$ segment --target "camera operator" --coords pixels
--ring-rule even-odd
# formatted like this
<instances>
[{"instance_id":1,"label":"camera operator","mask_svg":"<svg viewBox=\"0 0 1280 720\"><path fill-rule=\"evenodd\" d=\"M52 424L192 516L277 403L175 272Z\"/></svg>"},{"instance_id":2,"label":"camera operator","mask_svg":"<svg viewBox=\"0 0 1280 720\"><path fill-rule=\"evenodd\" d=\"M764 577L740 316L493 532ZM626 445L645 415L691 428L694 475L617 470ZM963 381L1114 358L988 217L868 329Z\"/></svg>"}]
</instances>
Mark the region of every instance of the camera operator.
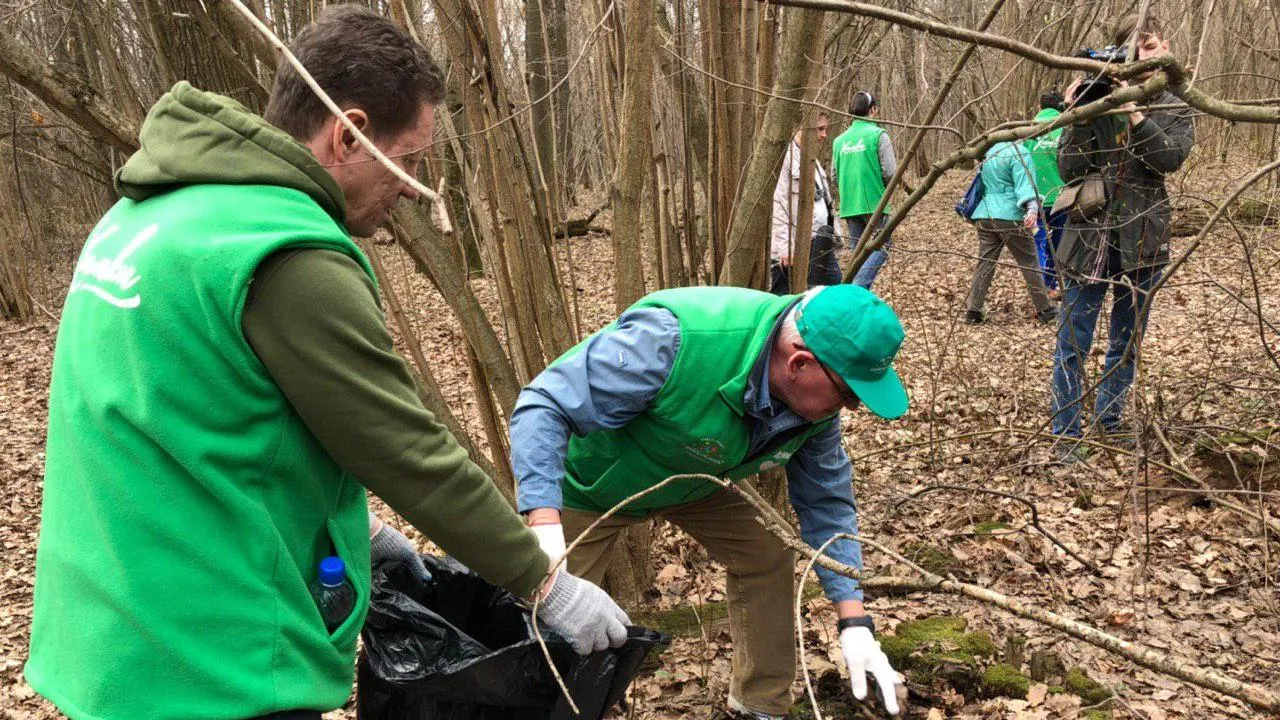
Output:
<instances>
[{"instance_id":1,"label":"camera operator","mask_svg":"<svg viewBox=\"0 0 1280 720\"><path fill-rule=\"evenodd\" d=\"M1122 107L1127 114L1102 116L1067 128L1060 139L1056 163L1065 183L1084 183L1092 173L1101 178L1105 202L1084 217L1072 211L1054 259L1064 282L1051 391L1054 433L1068 440L1055 446L1055 457L1069 464L1085 459L1085 447L1069 440L1081 437L1082 396L1094 383L1085 381L1083 372L1108 286L1113 288L1109 343L1094 408L1093 427L1112 444L1132 444L1133 438L1120 421L1150 305L1150 291L1168 262L1171 213L1164 176L1177 170L1188 157L1194 140L1194 125L1187 107L1143 113L1132 102ZM1169 54L1169 45L1154 14L1148 13L1139 28L1139 16L1130 15L1117 22L1111 40L1115 47L1127 47L1137 34L1135 61ZM1079 78L1067 89L1067 102L1079 105L1078 89L1091 86L1093 78ZM1165 91L1150 102L1158 106L1181 104L1177 97Z\"/></svg>"}]
</instances>

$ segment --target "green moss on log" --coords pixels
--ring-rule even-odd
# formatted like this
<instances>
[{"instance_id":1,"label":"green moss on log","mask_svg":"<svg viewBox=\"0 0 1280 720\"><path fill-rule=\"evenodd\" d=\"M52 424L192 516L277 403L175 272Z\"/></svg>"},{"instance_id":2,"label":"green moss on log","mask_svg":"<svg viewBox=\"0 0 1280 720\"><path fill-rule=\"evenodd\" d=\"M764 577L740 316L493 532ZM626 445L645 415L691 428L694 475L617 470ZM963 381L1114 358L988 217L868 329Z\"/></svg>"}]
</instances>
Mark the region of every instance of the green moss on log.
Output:
<instances>
[{"instance_id":1,"label":"green moss on log","mask_svg":"<svg viewBox=\"0 0 1280 720\"><path fill-rule=\"evenodd\" d=\"M1020 699L1026 699L1030 686L1030 679L1010 665L1003 663L999 663L989 666L984 672L980 681L980 688L985 697L1006 697Z\"/></svg>"},{"instance_id":2,"label":"green moss on log","mask_svg":"<svg viewBox=\"0 0 1280 720\"><path fill-rule=\"evenodd\" d=\"M1106 686L1090 678L1082 668L1074 668L1068 671L1064 681L1064 685L1068 691L1080 697L1084 705L1088 706L1101 704L1113 696L1112 691Z\"/></svg>"}]
</instances>

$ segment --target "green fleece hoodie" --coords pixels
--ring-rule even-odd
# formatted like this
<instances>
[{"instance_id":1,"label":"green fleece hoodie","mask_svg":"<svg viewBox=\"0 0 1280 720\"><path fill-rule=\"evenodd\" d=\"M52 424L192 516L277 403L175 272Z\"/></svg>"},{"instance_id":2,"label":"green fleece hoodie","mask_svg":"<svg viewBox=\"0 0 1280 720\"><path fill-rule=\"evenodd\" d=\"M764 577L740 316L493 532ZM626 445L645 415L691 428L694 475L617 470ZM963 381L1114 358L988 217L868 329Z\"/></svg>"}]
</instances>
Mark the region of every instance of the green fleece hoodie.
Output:
<instances>
[{"instance_id":1,"label":"green fleece hoodie","mask_svg":"<svg viewBox=\"0 0 1280 720\"><path fill-rule=\"evenodd\" d=\"M350 693L355 644L368 602L369 544L364 487L367 483L447 550L494 582L530 593L548 565L535 540L490 482L418 401L407 370L391 348L368 265L343 228L342 191L307 149L234 102L179 83L155 105L142 128L141 147L116 177L123 198L100 222L85 244L64 308L54 361L45 488L28 681L71 718L245 718L281 710L337 708ZM346 559L357 608L335 632L327 632L308 590L319 559L333 553ZM242 331L251 285L255 295L272 301L254 341ZM290 328L280 310L295 310Z\"/></svg>"}]
</instances>

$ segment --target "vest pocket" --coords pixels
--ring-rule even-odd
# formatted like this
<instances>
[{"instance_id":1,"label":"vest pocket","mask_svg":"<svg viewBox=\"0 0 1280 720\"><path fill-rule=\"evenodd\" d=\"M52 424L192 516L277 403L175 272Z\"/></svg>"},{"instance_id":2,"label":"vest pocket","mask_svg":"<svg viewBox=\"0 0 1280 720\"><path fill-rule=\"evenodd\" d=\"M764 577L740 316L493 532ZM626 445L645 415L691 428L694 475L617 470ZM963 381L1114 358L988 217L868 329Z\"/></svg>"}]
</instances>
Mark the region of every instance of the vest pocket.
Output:
<instances>
[{"instance_id":1,"label":"vest pocket","mask_svg":"<svg viewBox=\"0 0 1280 720\"><path fill-rule=\"evenodd\" d=\"M354 652L356 638L360 631L367 613L369 601L369 579L365 577L365 582L360 582L353 572L352 550L342 529L332 517L326 520L326 528L336 555L344 560L346 578L353 588L355 595L355 601L351 612L341 625L328 635L330 643L343 652Z\"/></svg>"}]
</instances>

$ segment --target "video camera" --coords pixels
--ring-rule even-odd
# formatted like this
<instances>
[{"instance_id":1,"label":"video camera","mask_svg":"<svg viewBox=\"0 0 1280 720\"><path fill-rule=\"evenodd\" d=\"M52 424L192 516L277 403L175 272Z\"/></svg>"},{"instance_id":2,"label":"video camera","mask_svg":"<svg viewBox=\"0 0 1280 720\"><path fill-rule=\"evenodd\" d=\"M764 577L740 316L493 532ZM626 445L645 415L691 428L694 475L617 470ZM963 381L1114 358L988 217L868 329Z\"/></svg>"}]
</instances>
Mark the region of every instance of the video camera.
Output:
<instances>
[{"instance_id":1,"label":"video camera","mask_svg":"<svg viewBox=\"0 0 1280 720\"><path fill-rule=\"evenodd\" d=\"M1075 101L1077 105L1081 105L1093 102L1110 94L1115 88L1115 80L1107 74L1091 75L1085 77L1083 82L1078 88L1075 95ZM1089 59L1111 64L1122 64L1128 61L1128 46L1120 46L1110 45L1098 50L1088 48L1080 49L1074 57Z\"/></svg>"}]
</instances>

